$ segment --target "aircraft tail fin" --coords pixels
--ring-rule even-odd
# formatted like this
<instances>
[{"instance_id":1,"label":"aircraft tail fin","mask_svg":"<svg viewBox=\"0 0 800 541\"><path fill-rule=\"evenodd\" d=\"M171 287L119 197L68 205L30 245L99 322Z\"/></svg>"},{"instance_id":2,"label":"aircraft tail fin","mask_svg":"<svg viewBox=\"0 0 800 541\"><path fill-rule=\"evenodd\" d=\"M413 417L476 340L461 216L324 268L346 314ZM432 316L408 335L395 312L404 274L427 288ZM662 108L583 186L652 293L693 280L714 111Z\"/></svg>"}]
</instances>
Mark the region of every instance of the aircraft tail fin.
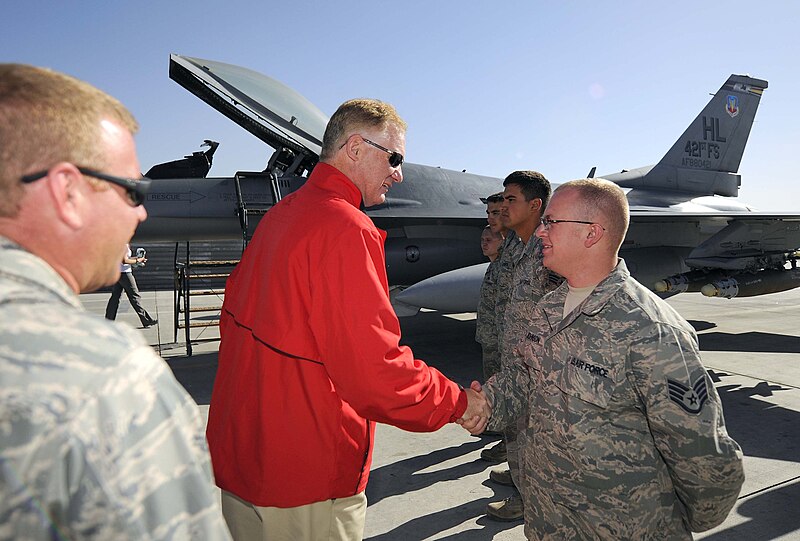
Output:
<instances>
[{"instance_id":1,"label":"aircraft tail fin","mask_svg":"<svg viewBox=\"0 0 800 541\"><path fill-rule=\"evenodd\" d=\"M767 81L743 75L731 75L718 91L658 164L649 169L643 168L605 177L616 182L622 187L672 190L711 195L737 196L741 177L737 173L763 91L768 87Z\"/></svg>"}]
</instances>

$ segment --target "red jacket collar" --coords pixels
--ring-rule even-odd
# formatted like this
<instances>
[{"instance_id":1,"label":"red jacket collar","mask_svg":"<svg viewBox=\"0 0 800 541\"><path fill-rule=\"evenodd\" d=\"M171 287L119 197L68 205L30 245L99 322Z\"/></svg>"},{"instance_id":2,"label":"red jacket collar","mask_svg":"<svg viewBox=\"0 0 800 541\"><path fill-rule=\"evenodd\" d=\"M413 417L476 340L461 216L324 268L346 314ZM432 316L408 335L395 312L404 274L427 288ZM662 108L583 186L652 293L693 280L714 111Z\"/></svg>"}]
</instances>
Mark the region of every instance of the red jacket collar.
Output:
<instances>
[{"instance_id":1,"label":"red jacket collar","mask_svg":"<svg viewBox=\"0 0 800 541\"><path fill-rule=\"evenodd\" d=\"M308 180L309 183L323 190L333 192L341 197L356 208L360 208L362 199L361 192L349 178L343 173L332 165L320 161L314 168Z\"/></svg>"}]
</instances>

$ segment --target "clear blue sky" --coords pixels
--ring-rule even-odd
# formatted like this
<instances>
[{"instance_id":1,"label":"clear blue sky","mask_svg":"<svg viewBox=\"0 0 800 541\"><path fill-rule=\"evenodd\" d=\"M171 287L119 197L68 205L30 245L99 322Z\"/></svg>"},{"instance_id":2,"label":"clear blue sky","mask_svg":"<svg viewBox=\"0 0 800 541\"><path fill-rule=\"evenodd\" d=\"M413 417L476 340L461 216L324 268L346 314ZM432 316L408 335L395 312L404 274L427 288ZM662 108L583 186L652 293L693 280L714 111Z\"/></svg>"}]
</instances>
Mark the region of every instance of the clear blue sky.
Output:
<instances>
[{"instance_id":1,"label":"clear blue sky","mask_svg":"<svg viewBox=\"0 0 800 541\"><path fill-rule=\"evenodd\" d=\"M768 81L740 169L744 181L739 198L761 210L800 212L800 186L795 159L800 155L800 64L798 60L800 3L771 1L569 2L430 0L322 2L277 1L28 1L3 3L3 30L0 34L0 61L47 66L87 80L122 100L142 124L137 140L142 168L196 151L204 138L220 141L211 176L227 176L238 170L262 170L272 150L167 78L170 52L237 64L271 76L296 89L329 116L344 99L363 96L391 101L408 122L407 158L413 162L502 177L516 168L538 169L555 183L583 176L595 165L599 174L656 163L731 73L746 73Z\"/></svg>"}]
</instances>

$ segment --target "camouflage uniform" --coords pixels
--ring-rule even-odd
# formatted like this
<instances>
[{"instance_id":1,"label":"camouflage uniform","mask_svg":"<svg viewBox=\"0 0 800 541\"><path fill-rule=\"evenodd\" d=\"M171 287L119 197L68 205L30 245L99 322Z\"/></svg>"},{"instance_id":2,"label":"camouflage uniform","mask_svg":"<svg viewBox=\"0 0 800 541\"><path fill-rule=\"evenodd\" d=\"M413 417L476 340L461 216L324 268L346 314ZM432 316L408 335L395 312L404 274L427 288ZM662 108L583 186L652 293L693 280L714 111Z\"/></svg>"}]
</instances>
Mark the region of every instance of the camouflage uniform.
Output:
<instances>
[{"instance_id":1,"label":"camouflage uniform","mask_svg":"<svg viewBox=\"0 0 800 541\"><path fill-rule=\"evenodd\" d=\"M48 540L53 539L230 539L213 487L212 473L199 410L165 364L133 329L84 312L77 296L51 266L0 235L0 448L0 539Z\"/></svg>"},{"instance_id":2,"label":"camouflage uniform","mask_svg":"<svg viewBox=\"0 0 800 541\"><path fill-rule=\"evenodd\" d=\"M524 483L525 535L532 539L691 539L690 530L703 531L720 524L734 505L744 479L741 449L726 433L721 402L700 360L696 333L678 313L630 277L623 260L579 307L561 320L567 285L541 299L523 347L524 364L515 364L497 375L484 386L494 408L489 428L503 426L521 412L528 411L528 427L519 437Z\"/></svg>"},{"instance_id":3,"label":"camouflage uniform","mask_svg":"<svg viewBox=\"0 0 800 541\"><path fill-rule=\"evenodd\" d=\"M503 328L505 321L505 310L510 300L514 274L514 266L523 250L525 245L514 231L509 230L506 238L502 245L502 251L497 259L498 266L497 275L496 298L494 310L496 319L495 327L501 349L502 347Z\"/></svg>"},{"instance_id":4,"label":"camouflage uniform","mask_svg":"<svg viewBox=\"0 0 800 541\"><path fill-rule=\"evenodd\" d=\"M508 274L507 299L503 307L497 306L498 313L503 313L503 324L499 327L501 334L501 366L505 367L510 363L521 361L517 352L517 345L522 342L534 316L534 308L542 297L547 293L554 290L563 280L543 266L542 241L533 235L525 245L518 237L519 244L514 247L510 260L511 264L506 270Z\"/></svg>"},{"instance_id":5,"label":"camouflage uniform","mask_svg":"<svg viewBox=\"0 0 800 541\"><path fill-rule=\"evenodd\" d=\"M550 279L551 274L543 265L542 240L532 235L526 244L514 235L518 242L511 244L510 255L504 268L507 298L504 305L496 310L498 314L502 314L503 323L500 327L500 363L502 370L514 363L522 363L517 346L523 339L529 327L533 324L534 310L538 302L546 293L554 289L561 280ZM517 438L518 432L526 426L525 411L520 416L516 423L511 423L506 427L505 436L507 451L507 458L513 481L519 490L524 481L519 474L520 467Z\"/></svg>"},{"instance_id":6,"label":"camouflage uniform","mask_svg":"<svg viewBox=\"0 0 800 541\"><path fill-rule=\"evenodd\" d=\"M482 355L484 382L500 370L499 340L496 325L496 313L495 309L497 290L497 281L499 273L503 245L501 242L496 260L489 263L481 285L479 302L476 317L476 341L482 346Z\"/></svg>"}]
</instances>

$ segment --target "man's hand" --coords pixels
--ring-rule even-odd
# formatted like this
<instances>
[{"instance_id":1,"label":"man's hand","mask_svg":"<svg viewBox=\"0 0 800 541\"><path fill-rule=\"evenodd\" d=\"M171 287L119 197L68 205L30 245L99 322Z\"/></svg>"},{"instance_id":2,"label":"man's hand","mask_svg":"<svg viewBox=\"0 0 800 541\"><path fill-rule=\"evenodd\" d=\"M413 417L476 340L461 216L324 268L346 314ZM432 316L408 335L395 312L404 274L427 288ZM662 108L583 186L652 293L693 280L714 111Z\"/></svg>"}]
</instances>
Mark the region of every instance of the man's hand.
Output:
<instances>
[{"instance_id":1,"label":"man's hand","mask_svg":"<svg viewBox=\"0 0 800 541\"><path fill-rule=\"evenodd\" d=\"M464 415L456 422L472 434L477 435L484 431L492 411L479 382L473 381L469 389L464 389L467 394L468 404Z\"/></svg>"}]
</instances>

